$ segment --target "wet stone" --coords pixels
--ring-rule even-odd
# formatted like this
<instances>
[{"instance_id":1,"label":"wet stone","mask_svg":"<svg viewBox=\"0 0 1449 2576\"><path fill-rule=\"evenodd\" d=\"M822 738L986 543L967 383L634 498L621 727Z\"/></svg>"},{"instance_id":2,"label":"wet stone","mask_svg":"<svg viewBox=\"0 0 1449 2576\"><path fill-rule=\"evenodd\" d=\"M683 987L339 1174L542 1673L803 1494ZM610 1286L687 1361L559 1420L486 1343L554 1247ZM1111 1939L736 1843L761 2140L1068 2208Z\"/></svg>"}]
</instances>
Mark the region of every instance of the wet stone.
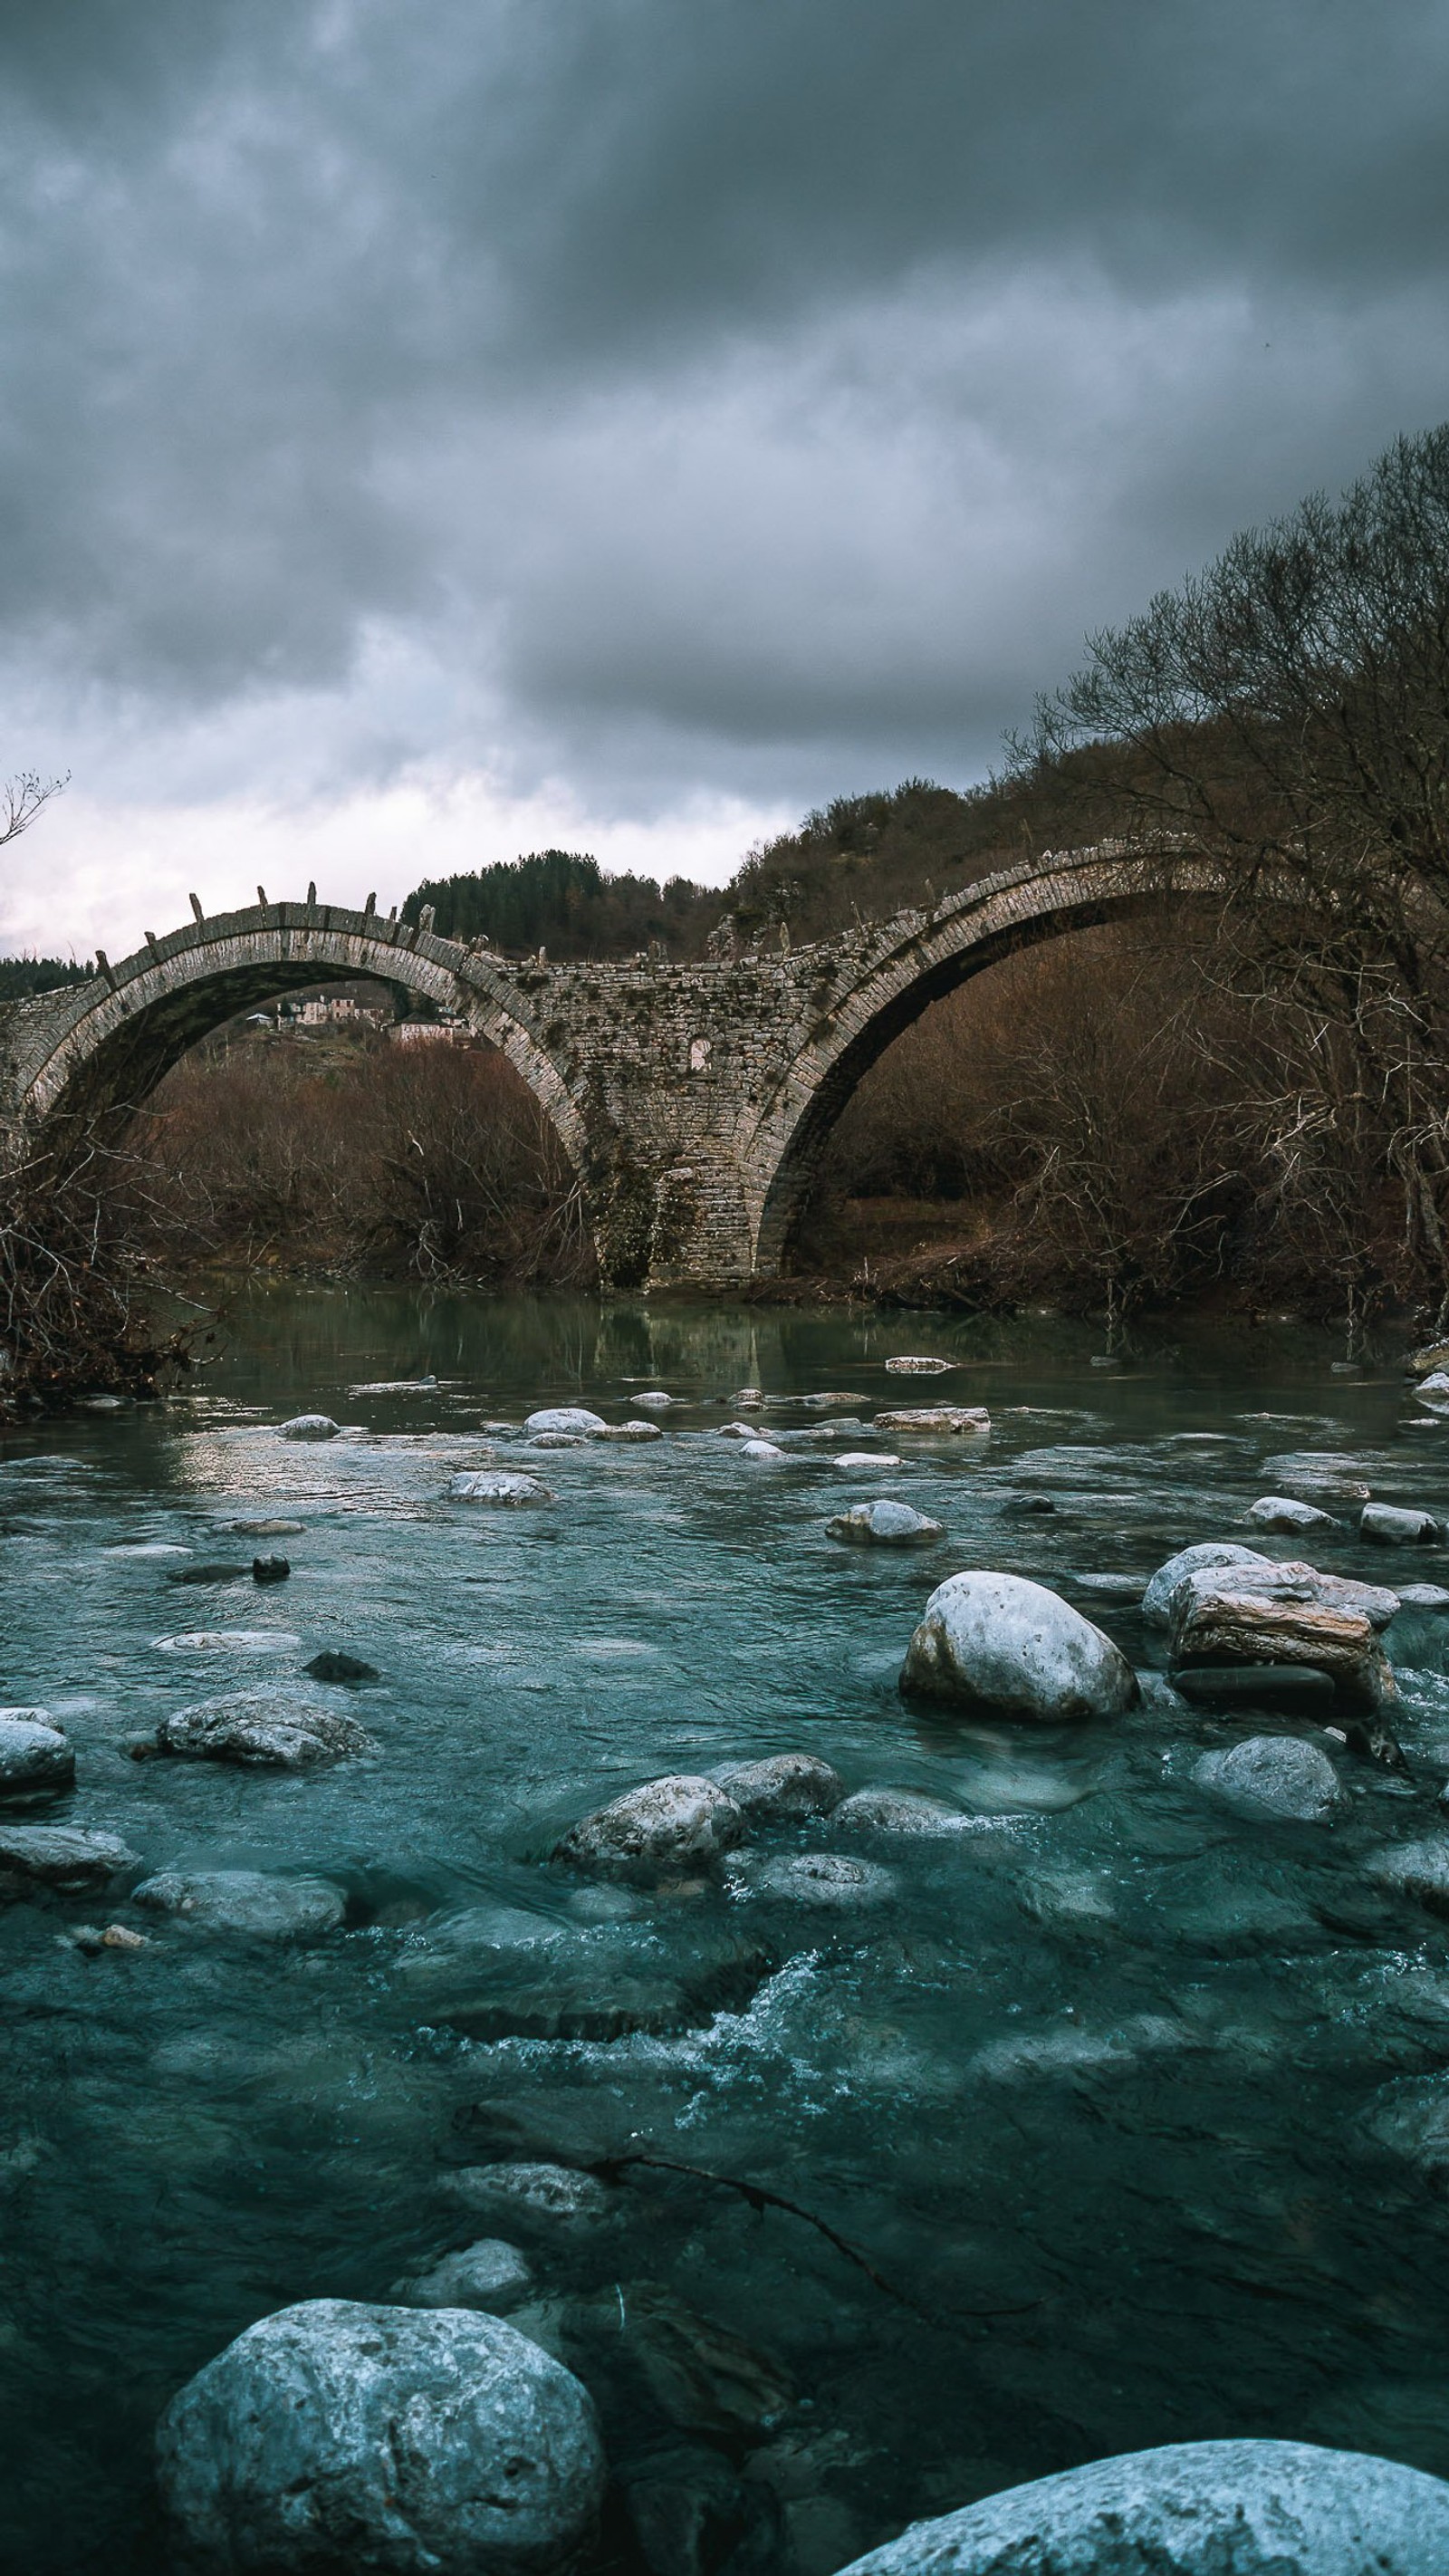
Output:
<instances>
[{"instance_id":1,"label":"wet stone","mask_svg":"<svg viewBox=\"0 0 1449 2576\"><path fill-rule=\"evenodd\" d=\"M932 1593L908 1647L901 1687L947 1701L958 1707L1036 1723L1053 1724L1122 1715L1138 1702L1138 1685L1131 1665L1111 1639L1056 1594L1019 1576L972 1570L951 1576Z\"/></svg>"},{"instance_id":2,"label":"wet stone","mask_svg":"<svg viewBox=\"0 0 1449 2576\"><path fill-rule=\"evenodd\" d=\"M258 1518L239 1520L231 1523L234 1534L252 1538L267 1538L304 1535L305 1526L301 1521L284 1518Z\"/></svg>"},{"instance_id":3,"label":"wet stone","mask_svg":"<svg viewBox=\"0 0 1449 2576\"><path fill-rule=\"evenodd\" d=\"M377 1667L342 1650L323 1650L302 1668L311 1679L330 1684L358 1684L377 1680L379 1675Z\"/></svg>"},{"instance_id":4,"label":"wet stone","mask_svg":"<svg viewBox=\"0 0 1449 2576\"><path fill-rule=\"evenodd\" d=\"M1200 1758L1191 1775L1198 1784L1243 1811L1304 1822L1324 1822L1347 1803L1332 1762L1322 1748L1294 1737L1258 1736Z\"/></svg>"},{"instance_id":5,"label":"wet stone","mask_svg":"<svg viewBox=\"0 0 1449 2576\"><path fill-rule=\"evenodd\" d=\"M157 1751L169 1756L252 1767L303 1770L374 1750L373 1740L354 1720L331 1707L288 1694L252 1693L211 1699L170 1714L156 1729Z\"/></svg>"},{"instance_id":6,"label":"wet stone","mask_svg":"<svg viewBox=\"0 0 1449 2576\"><path fill-rule=\"evenodd\" d=\"M923 1515L903 1503L884 1498L853 1505L827 1522L826 1531L831 1538L858 1546L915 1547L935 1545L946 1535L942 1524Z\"/></svg>"},{"instance_id":7,"label":"wet stone","mask_svg":"<svg viewBox=\"0 0 1449 2576\"><path fill-rule=\"evenodd\" d=\"M64 1792L75 1785L75 1755L63 1731L39 1708L0 1708L0 1801Z\"/></svg>"},{"instance_id":8,"label":"wet stone","mask_svg":"<svg viewBox=\"0 0 1449 2576\"><path fill-rule=\"evenodd\" d=\"M876 1835L887 1838L948 1839L971 1831L976 1820L940 1801L914 1793L883 1788L866 1788L848 1797L833 1811L832 1829L847 1834Z\"/></svg>"},{"instance_id":9,"label":"wet stone","mask_svg":"<svg viewBox=\"0 0 1449 2576\"><path fill-rule=\"evenodd\" d=\"M676 1871L684 1864L711 1864L741 1840L746 1826L739 1807L723 1788L705 1777L669 1774L640 1786L581 1819L562 1837L551 1856L557 1863L610 1876L646 1880Z\"/></svg>"},{"instance_id":10,"label":"wet stone","mask_svg":"<svg viewBox=\"0 0 1449 2576\"><path fill-rule=\"evenodd\" d=\"M1388 1545L1439 1545L1442 1541L1443 1533L1439 1522L1425 1510L1371 1502L1365 1505L1359 1520L1360 1535L1365 1539Z\"/></svg>"},{"instance_id":11,"label":"wet stone","mask_svg":"<svg viewBox=\"0 0 1449 2576\"><path fill-rule=\"evenodd\" d=\"M133 1902L207 1932L275 1942L316 1939L341 1926L345 1912L344 1896L330 1882L314 1877L285 1877L241 1870L160 1873L135 1888Z\"/></svg>"},{"instance_id":12,"label":"wet stone","mask_svg":"<svg viewBox=\"0 0 1449 2576\"><path fill-rule=\"evenodd\" d=\"M441 2258L431 2269L401 2287L398 2296L408 2303L431 2308L463 2307L503 2313L516 2306L533 2287L533 2270L522 2251L501 2238L485 2238Z\"/></svg>"},{"instance_id":13,"label":"wet stone","mask_svg":"<svg viewBox=\"0 0 1449 2576\"><path fill-rule=\"evenodd\" d=\"M588 2173L561 2164L539 2161L512 2161L449 2169L438 2178L445 2195L472 2211L505 2213L516 2222L529 2221L547 2230L591 2228L613 2216L618 2200L618 2190Z\"/></svg>"},{"instance_id":14,"label":"wet stone","mask_svg":"<svg viewBox=\"0 0 1449 2576\"><path fill-rule=\"evenodd\" d=\"M1292 2442L1249 2439L1193 2442L1109 2458L1007 2490L934 2521L914 2523L901 2537L855 2561L842 2576L1007 2576L1144 2576L1150 2568L1168 2576L1370 2576L1449 2576L1449 2484L1391 2461Z\"/></svg>"},{"instance_id":15,"label":"wet stone","mask_svg":"<svg viewBox=\"0 0 1449 2576\"><path fill-rule=\"evenodd\" d=\"M468 1916L456 1919L446 1946L412 1957L401 1973L402 1988L421 2019L483 2043L508 2038L607 2043L638 2032L662 2037L707 2025L718 2012L746 2006L774 1964L770 1952L735 1923L697 1927L687 1947L663 1942L649 1925L554 1926L543 1924L510 1940L508 1923L485 1911L479 1919L477 1940L470 1939Z\"/></svg>"},{"instance_id":16,"label":"wet stone","mask_svg":"<svg viewBox=\"0 0 1449 2576\"><path fill-rule=\"evenodd\" d=\"M470 1471L453 1476L447 1491L453 1499L507 1508L524 1507L553 1503L557 1496L540 1480L526 1474L501 1471Z\"/></svg>"},{"instance_id":17,"label":"wet stone","mask_svg":"<svg viewBox=\"0 0 1449 2576\"><path fill-rule=\"evenodd\" d=\"M720 1784L752 1824L769 1824L794 1821L831 1812L844 1796L844 1785L832 1767L818 1757L803 1753L781 1753L746 1765L736 1766L722 1775Z\"/></svg>"},{"instance_id":18,"label":"wet stone","mask_svg":"<svg viewBox=\"0 0 1449 2576\"><path fill-rule=\"evenodd\" d=\"M601 1425L587 1435L594 1442L621 1445L639 1445L661 1440L663 1436L659 1424L643 1419L632 1419L616 1425Z\"/></svg>"},{"instance_id":19,"label":"wet stone","mask_svg":"<svg viewBox=\"0 0 1449 2576\"><path fill-rule=\"evenodd\" d=\"M1243 1515L1245 1522L1267 1532L1290 1534L1302 1532L1333 1530L1337 1525L1332 1516L1315 1505L1289 1497L1269 1495L1256 1500Z\"/></svg>"},{"instance_id":20,"label":"wet stone","mask_svg":"<svg viewBox=\"0 0 1449 2576\"><path fill-rule=\"evenodd\" d=\"M762 1895L821 1909L846 1910L874 1905L895 1895L898 1884L891 1872L868 1860L837 1852L780 1853L761 1861L750 1870L744 1884Z\"/></svg>"},{"instance_id":21,"label":"wet stone","mask_svg":"<svg viewBox=\"0 0 1449 2576\"><path fill-rule=\"evenodd\" d=\"M1365 1875L1383 1888L1412 1897L1437 1914L1449 1914L1449 1835L1382 1848L1370 1854L1364 1862Z\"/></svg>"},{"instance_id":22,"label":"wet stone","mask_svg":"<svg viewBox=\"0 0 1449 2576\"><path fill-rule=\"evenodd\" d=\"M253 1580L259 1586L269 1586L285 1581L290 1578L291 1568L288 1558L275 1554L254 1557L251 1569Z\"/></svg>"},{"instance_id":23,"label":"wet stone","mask_svg":"<svg viewBox=\"0 0 1449 2576\"><path fill-rule=\"evenodd\" d=\"M523 1428L526 1435L556 1433L586 1435L606 1428L602 1417L585 1407L555 1407L536 1410L526 1418Z\"/></svg>"},{"instance_id":24,"label":"wet stone","mask_svg":"<svg viewBox=\"0 0 1449 2576\"><path fill-rule=\"evenodd\" d=\"M293 1441L326 1441L338 1436L341 1426L329 1417L319 1413L299 1415L280 1426L281 1437Z\"/></svg>"},{"instance_id":25,"label":"wet stone","mask_svg":"<svg viewBox=\"0 0 1449 2576\"><path fill-rule=\"evenodd\" d=\"M570 2372L499 2319L468 2310L424 2311L323 2299L284 2310L253 2325L179 2392L157 2427L157 2471L162 2498L184 2562L199 2576L229 2576L265 2568L270 2576L308 2576L339 2561L370 2576L536 2576L570 2565L593 2536L607 2471L592 2402Z\"/></svg>"},{"instance_id":26,"label":"wet stone","mask_svg":"<svg viewBox=\"0 0 1449 2576\"><path fill-rule=\"evenodd\" d=\"M1185 1578L1203 1569L1266 1566L1273 1562L1251 1548L1231 1542L1204 1542L1177 1552L1157 1570L1148 1585L1141 1604L1144 1618L1154 1626L1171 1626L1176 1591Z\"/></svg>"},{"instance_id":27,"label":"wet stone","mask_svg":"<svg viewBox=\"0 0 1449 2576\"><path fill-rule=\"evenodd\" d=\"M21 1898L45 1891L63 1894L90 1894L106 1890L119 1875L140 1866L140 1856L116 1835L73 1827L0 1825L0 1900Z\"/></svg>"},{"instance_id":28,"label":"wet stone","mask_svg":"<svg viewBox=\"0 0 1449 2576\"><path fill-rule=\"evenodd\" d=\"M650 2283L630 2283L589 2301L571 2302L564 2316L565 2345L580 2368L612 2383L611 2396L621 2415L633 2413L628 2380L642 2384L642 2393L667 2423L685 2431L749 2441L765 2438L790 2415L797 2397L793 2382L781 2365L738 2335L713 2323L668 2290Z\"/></svg>"}]
</instances>

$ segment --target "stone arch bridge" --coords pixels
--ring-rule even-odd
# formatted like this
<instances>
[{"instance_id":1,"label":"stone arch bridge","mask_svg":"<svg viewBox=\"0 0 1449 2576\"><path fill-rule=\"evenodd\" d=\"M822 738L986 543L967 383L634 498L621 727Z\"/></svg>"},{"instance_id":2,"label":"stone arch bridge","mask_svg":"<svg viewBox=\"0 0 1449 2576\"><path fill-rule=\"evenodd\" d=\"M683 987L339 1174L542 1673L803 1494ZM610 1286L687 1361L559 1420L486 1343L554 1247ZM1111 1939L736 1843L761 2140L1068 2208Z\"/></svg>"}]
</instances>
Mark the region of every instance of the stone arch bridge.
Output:
<instances>
[{"instance_id":1,"label":"stone arch bridge","mask_svg":"<svg viewBox=\"0 0 1449 2576\"><path fill-rule=\"evenodd\" d=\"M509 1058L552 1118L582 1186L605 1285L618 1288L724 1288L775 1274L829 1132L864 1071L927 1005L1008 954L1049 937L1212 889L1205 863L1148 856L1129 844L1104 844L1041 859L982 880L927 912L911 909L801 948L675 964L656 952L629 963L519 961L436 936L426 912L421 926L319 903L269 904L208 918L193 895L194 922L113 965L102 955L89 982L0 1008L0 1153L11 1164L72 1136L123 1122L187 1048L230 1016L321 981L372 977L405 986L457 1015Z\"/></svg>"}]
</instances>

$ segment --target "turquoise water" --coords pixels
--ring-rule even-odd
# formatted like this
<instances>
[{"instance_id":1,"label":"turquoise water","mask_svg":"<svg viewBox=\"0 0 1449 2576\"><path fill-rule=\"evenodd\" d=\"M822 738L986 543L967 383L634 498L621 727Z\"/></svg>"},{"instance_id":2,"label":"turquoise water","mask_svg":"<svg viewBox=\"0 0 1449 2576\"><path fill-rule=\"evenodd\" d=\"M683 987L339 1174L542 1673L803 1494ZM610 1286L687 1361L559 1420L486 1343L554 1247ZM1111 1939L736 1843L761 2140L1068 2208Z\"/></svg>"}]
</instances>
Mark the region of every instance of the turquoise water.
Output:
<instances>
[{"instance_id":1,"label":"turquoise water","mask_svg":"<svg viewBox=\"0 0 1449 2576\"><path fill-rule=\"evenodd\" d=\"M0 1444L3 1698L48 1706L77 1748L75 1793L23 1816L119 1832L151 1869L238 1867L325 1877L346 1894L346 1924L312 1945L276 1949L141 1913L123 1896L0 1908L0 2381L7 2434L0 2563L59 2576L167 2567L148 2483L153 2421L177 2385L257 2315L308 2296L379 2298L479 2234L511 2235L535 2271L522 2321L580 2368L600 2401L619 2485L604 2563L824 2575L912 2518L1107 2451L1235 2432L1342 2441L1449 2473L1444 2202L1394 2126L1403 2106L1449 2099L1449 1927L1364 1875L1373 1848L1449 1828L1449 1621L1405 1612L1390 1629L1411 1779L1340 1756L1351 1807L1332 1829L1243 1822L1188 1778L1197 1754L1244 1729L1153 1690L1129 1720L1068 1734L963 1726L903 1703L895 1678L931 1586L960 1565L996 1565L1058 1586L1150 1670L1161 1645L1083 1577L1145 1576L1178 1545L1231 1533L1278 1453L1348 1451L1382 1498L1449 1508L1449 1429L1417 1419L1397 1363L1334 1375L1329 1346L1293 1336L1191 1336L1094 1369L1091 1338L1068 1327L334 1291L260 1294L237 1315L229 1353L166 1409L80 1416ZM891 1877L881 1902L832 1912L769 1896L746 1867L646 1896L599 1896L546 1864L567 1823L642 1778L806 1748L847 1780L929 1792L975 1821L951 1841L861 1846ZM230 1690L279 1687L326 1647L375 1665L377 1683L325 1695L367 1727L374 1751L309 1777L129 1757L169 1711ZM613 2200L595 2228L477 2218L448 2183L456 2169L524 2156L602 2169ZM939 1399L990 1405L991 1443L918 1442L888 1475L849 1473L802 1435L835 1417ZM582 1402L619 1421L649 1387L673 1395L657 1444L527 1453L516 1427L539 1404ZM918 1504L948 1532L928 1553L846 1550L824 1536L829 1513L877 1491ZM554 1504L504 1513L449 1500L448 1479L492 1448L547 1478ZM1363 1548L1347 1506L1318 1563L1382 1580L1437 1580L1446 1558ZM665 2475L712 2498L696 2557L622 2499ZM719 1430L756 1385L786 1458L750 1463ZM347 1426L327 1445L284 1443L276 1426L306 1408ZM87 1951L72 1935L114 1921L148 1933L146 1949ZM831 1846L819 1825L761 1834L757 1852ZM253 1588L253 1545L286 1550L290 1582ZM936 1382L886 1372L903 1350L958 1363ZM302 1534L253 1543L230 1525L275 1514ZM237 1582L173 1583L201 1563L243 1568ZM434 1389L365 1392L431 1372Z\"/></svg>"}]
</instances>

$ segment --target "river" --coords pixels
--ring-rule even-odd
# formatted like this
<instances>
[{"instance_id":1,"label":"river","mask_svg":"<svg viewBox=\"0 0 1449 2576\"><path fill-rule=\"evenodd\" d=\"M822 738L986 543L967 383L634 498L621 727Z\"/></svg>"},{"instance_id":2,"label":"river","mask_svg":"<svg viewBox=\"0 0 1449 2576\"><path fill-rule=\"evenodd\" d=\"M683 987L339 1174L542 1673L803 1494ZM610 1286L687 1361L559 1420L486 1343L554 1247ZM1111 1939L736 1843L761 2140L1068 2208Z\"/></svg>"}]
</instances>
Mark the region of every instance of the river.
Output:
<instances>
[{"instance_id":1,"label":"river","mask_svg":"<svg viewBox=\"0 0 1449 2576\"><path fill-rule=\"evenodd\" d=\"M594 2387L616 2470L668 2507L610 2520L609 2563L662 2570L822 2576L912 2519L1098 2454L1203 2436L1290 2435L1381 2451L1449 2476L1445 2200L1401 2139L1437 2105L1449 2168L1449 1927L1364 1874L1374 1846L1436 1830L1449 1750L1449 1619L1407 1610L1390 1627L1411 1779L1339 1755L1350 1806L1331 1828L1243 1821L1191 1781L1193 1761L1244 1727L1151 1690L1131 1718L1069 1734L954 1724L900 1699L899 1664L926 1593L958 1566L998 1566L1056 1586L1150 1670L1164 1651L1133 1608L1083 1578L1144 1578L1178 1546L1231 1534L1281 1452L1349 1452L1384 1499L1449 1507L1448 1427L1419 1417L1395 1360L1335 1374L1327 1341L1287 1331L1188 1333L1096 1367L1090 1333L1065 1324L404 1295L342 1288L261 1290L240 1306L226 1353L169 1406L81 1415L0 1442L3 1697L49 1708L76 1746L75 1793L14 1817L117 1832L153 1871L230 1868L322 1877L346 1894L346 1922L311 1944L249 1943L111 1900L11 1902L0 1909L3 2566L35 2576L166 2569L148 2478L154 2419L178 2384L260 2314L319 2295L378 2300L479 2235L518 2242L534 2275L519 2317ZM743 1865L651 1895L597 1889L547 1865L571 1820L644 1778L803 1748L860 1785L926 1790L974 1821L957 1837L869 1847L887 1877L876 1903L830 1910L770 1894L758 1853L830 1843L830 1827L777 1829ZM326 1648L375 1666L376 1682L322 1694L365 1726L373 1750L306 1776L130 1756L171 1710L230 1690L275 1688ZM772 1463L720 1435L754 1385L770 1433L931 1399L990 1405L990 1442L909 1441L904 1466L876 1480L801 1437ZM449 2177L500 2158L604 2167L611 2206L597 2225L480 2222ZM655 1388L672 1396L657 1443L525 1452L518 1426L534 1406L585 1403L618 1422ZM934 1550L849 1550L824 1535L829 1513L879 1490L946 1524ZM505 1512L449 1499L449 1479L492 1448L547 1478L553 1504ZM1342 1522L1315 1560L1382 1581L1437 1581L1444 1556L1369 1548ZM284 1442L277 1426L306 1409L345 1425L330 1443ZM254 1587L253 1545L286 1550L290 1580ZM146 1932L144 1949L76 1944L111 1921ZM935 1381L886 1371L903 1351L955 1363ZM301 1533L253 1543L236 1521L294 1519Z\"/></svg>"}]
</instances>

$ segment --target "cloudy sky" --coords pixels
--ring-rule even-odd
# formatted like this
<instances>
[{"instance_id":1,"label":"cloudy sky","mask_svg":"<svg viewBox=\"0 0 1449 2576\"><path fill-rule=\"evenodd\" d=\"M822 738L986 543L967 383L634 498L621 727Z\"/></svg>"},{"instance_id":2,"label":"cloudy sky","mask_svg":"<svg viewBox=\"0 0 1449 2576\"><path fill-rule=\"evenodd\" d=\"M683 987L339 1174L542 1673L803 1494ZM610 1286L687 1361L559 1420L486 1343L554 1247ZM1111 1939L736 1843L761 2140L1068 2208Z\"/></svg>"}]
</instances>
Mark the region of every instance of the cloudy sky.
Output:
<instances>
[{"instance_id":1,"label":"cloudy sky","mask_svg":"<svg viewBox=\"0 0 1449 2576\"><path fill-rule=\"evenodd\" d=\"M723 879L750 841L822 800L922 772L964 785L1076 656L1082 638L1307 489L1348 480L1393 434L1449 416L1449 5L1437 0L751 0L148 0L11 0L1 33L0 770L70 771L70 789L0 861L0 948L125 948L183 918L192 885L210 909L267 890L392 902L418 878L560 842L616 863Z\"/></svg>"}]
</instances>

